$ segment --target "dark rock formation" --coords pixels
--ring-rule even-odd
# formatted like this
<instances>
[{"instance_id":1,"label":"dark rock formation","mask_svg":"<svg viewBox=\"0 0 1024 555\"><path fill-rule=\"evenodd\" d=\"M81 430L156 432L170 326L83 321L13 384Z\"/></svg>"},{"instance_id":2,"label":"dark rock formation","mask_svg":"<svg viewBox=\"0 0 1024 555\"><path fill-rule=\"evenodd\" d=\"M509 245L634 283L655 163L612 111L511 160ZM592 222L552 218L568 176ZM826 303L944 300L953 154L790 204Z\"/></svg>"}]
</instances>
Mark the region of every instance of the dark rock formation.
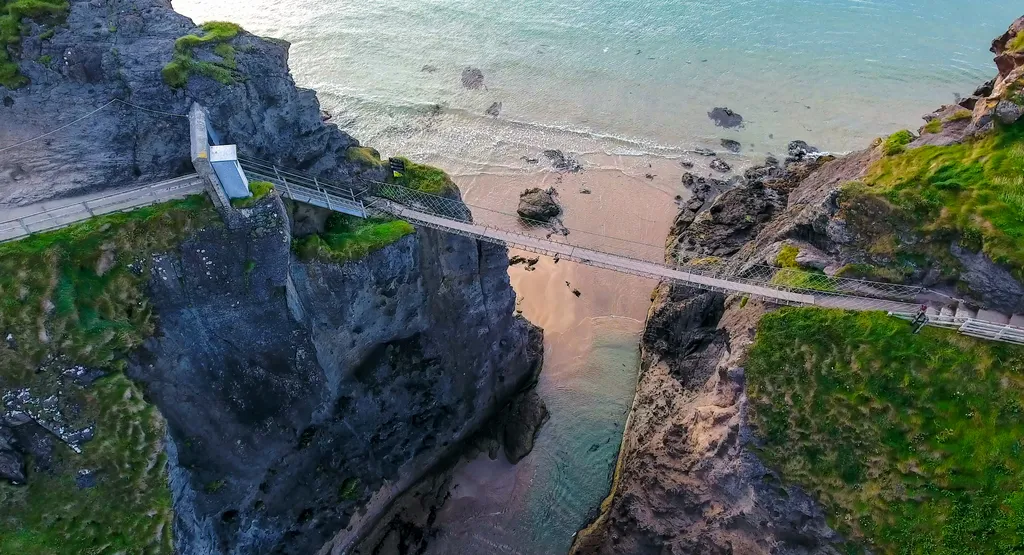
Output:
<instances>
[{"instance_id":1,"label":"dark rock formation","mask_svg":"<svg viewBox=\"0 0 1024 555\"><path fill-rule=\"evenodd\" d=\"M701 156L710 157L715 156L716 152L710 149L700 147L692 151L696 154Z\"/></svg>"},{"instance_id":2,"label":"dark rock formation","mask_svg":"<svg viewBox=\"0 0 1024 555\"><path fill-rule=\"evenodd\" d=\"M161 318L160 334L147 342L130 370L168 421L170 474L176 516L175 537L179 553L310 553L328 542L334 546L353 543L374 524L383 505L364 514L360 510L374 495L388 500L401 493L484 424L502 406L535 377L540 359L540 335L514 313L514 298L506 272L508 259L505 249L426 229L348 265L298 262L289 251L290 229L283 204L271 195L239 229L208 229L182 245L179 251L156 260L150 285L152 301Z\"/></svg>"},{"instance_id":3,"label":"dark rock formation","mask_svg":"<svg viewBox=\"0 0 1024 555\"><path fill-rule=\"evenodd\" d=\"M26 481L24 458L23 454L12 430L0 421L0 479L16 484L24 484Z\"/></svg>"},{"instance_id":4,"label":"dark rock formation","mask_svg":"<svg viewBox=\"0 0 1024 555\"><path fill-rule=\"evenodd\" d=\"M743 126L743 118L741 115L726 107L716 107L707 114L713 120L716 126L728 128L735 128Z\"/></svg>"},{"instance_id":5,"label":"dark rock formation","mask_svg":"<svg viewBox=\"0 0 1024 555\"><path fill-rule=\"evenodd\" d=\"M731 171L731 166L719 158L713 158L710 163L710 168L719 172L724 173Z\"/></svg>"},{"instance_id":6,"label":"dark rock formation","mask_svg":"<svg viewBox=\"0 0 1024 555\"><path fill-rule=\"evenodd\" d=\"M554 198L555 190L550 188L546 189L532 188L524 191L520 196L520 200L517 212L520 217L531 220L543 222L548 222L562 213L562 209Z\"/></svg>"},{"instance_id":7,"label":"dark rock formation","mask_svg":"<svg viewBox=\"0 0 1024 555\"><path fill-rule=\"evenodd\" d=\"M499 117L502 107L502 102L495 102L490 105L490 107L485 111L485 115L495 117Z\"/></svg>"},{"instance_id":8,"label":"dark rock formation","mask_svg":"<svg viewBox=\"0 0 1024 555\"><path fill-rule=\"evenodd\" d=\"M376 178L383 178L383 169L362 167L347 160L347 149L360 143L321 119L321 108L313 91L296 87L287 66L289 44L279 40L264 40L244 32L233 40L238 74L245 79L228 86L202 76L194 75L183 89L172 89L161 77L161 68L171 60L175 39L191 33L203 34L189 19L173 11L169 0L109 0L104 2L72 0L66 27L58 27L51 39L37 40L43 29L31 23L28 41L38 45L38 54L66 61L49 67L26 60L20 66L32 85L13 91L0 88L0 96L10 99L0 106L0 146L18 143L107 105L88 119L50 136L3 153L0 157L0 206L24 204L61 196L149 182L191 172L188 119L142 111L111 99L120 99L142 107L172 114L186 114L194 101L208 108L213 134L223 143L237 143L241 153L310 172L322 178L340 181L359 173Z\"/></svg>"},{"instance_id":9,"label":"dark rock formation","mask_svg":"<svg viewBox=\"0 0 1024 555\"><path fill-rule=\"evenodd\" d=\"M466 67L461 74L461 82L464 88L475 90L480 89L484 87L484 74L480 69L472 67Z\"/></svg>"},{"instance_id":10,"label":"dark rock formation","mask_svg":"<svg viewBox=\"0 0 1024 555\"><path fill-rule=\"evenodd\" d=\"M571 154L566 154L559 150L549 149L542 153L548 158L551 163L553 168L560 172L577 173L583 170L583 168L579 161Z\"/></svg>"},{"instance_id":11,"label":"dark rock formation","mask_svg":"<svg viewBox=\"0 0 1024 555\"><path fill-rule=\"evenodd\" d=\"M999 73L990 86L987 84L976 91L975 95L978 99L973 107L972 127L969 134L985 133L992 128L996 120L1007 125L1014 123L1024 115L1024 51L1009 49L1010 44L1024 31L1024 15L1012 23L1007 32L994 40L990 49L995 55L994 60Z\"/></svg>"},{"instance_id":12,"label":"dark rock formation","mask_svg":"<svg viewBox=\"0 0 1024 555\"><path fill-rule=\"evenodd\" d=\"M738 153L741 151L742 147L741 143L737 141L730 139L721 139L721 143L722 147L733 153Z\"/></svg>"},{"instance_id":13,"label":"dark rock formation","mask_svg":"<svg viewBox=\"0 0 1024 555\"><path fill-rule=\"evenodd\" d=\"M816 154L820 152L817 148L809 145L805 141L797 140L789 143L787 150L788 156L786 160L788 162L797 162L802 161L809 156Z\"/></svg>"}]
</instances>

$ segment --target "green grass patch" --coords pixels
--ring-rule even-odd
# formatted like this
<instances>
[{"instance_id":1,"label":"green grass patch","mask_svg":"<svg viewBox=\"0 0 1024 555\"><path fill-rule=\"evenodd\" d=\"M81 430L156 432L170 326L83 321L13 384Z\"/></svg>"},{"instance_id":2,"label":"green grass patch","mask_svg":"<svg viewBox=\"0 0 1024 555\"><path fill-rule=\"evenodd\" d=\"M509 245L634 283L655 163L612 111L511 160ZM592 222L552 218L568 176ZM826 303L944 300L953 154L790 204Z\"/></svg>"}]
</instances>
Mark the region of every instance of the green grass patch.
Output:
<instances>
[{"instance_id":1,"label":"green grass patch","mask_svg":"<svg viewBox=\"0 0 1024 555\"><path fill-rule=\"evenodd\" d=\"M945 119L948 122L954 122L968 120L972 119L973 114L970 110L962 109L955 112Z\"/></svg>"},{"instance_id":2,"label":"green grass patch","mask_svg":"<svg viewBox=\"0 0 1024 555\"><path fill-rule=\"evenodd\" d=\"M359 479L354 477L350 477L343 482L340 488L340 495L341 499L351 501L357 500L361 493L361 483Z\"/></svg>"},{"instance_id":3,"label":"green grass patch","mask_svg":"<svg viewBox=\"0 0 1024 555\"><path fill-rule=\"evenodd\" d=\"M762 441L758 454L788 482L800 485L824 503L832 526L876 553L956 554L1018 553L1024 550L1024 348L976 340L945 330L929 327L916 336L910 324L876 312L853 313L835 310L785 308L764 317L745 366L751 419Z\"/></svg>"},{"instance_id":4,"label":"green grass patch","mask_svg":"<svg viewBox=\"0 0 1024 555\"><path fill-rule=\"evenodd\" d=\"M1024 31L1017 34L1008 44L1007 49L1012 52L1024 52Z\"/></svg>"},{"instance_id":5,"label":"green grass patch","mask_svg":"<svg viewBox=\"0 0 1024 555\"><path fill-rule=\"evenodd\" d=\"M399 220L364 219L333 212L328 219L324 233L312 235L293 241L293 249L302 260L318 259L342 263L361 258L372 252L385 247L414 232L415 228L407 222Z\"/></svg>"},{"instance_id":6,"label":"green grass patch","mask_svg":"<svg viewBox=\"0 0 1024 555\"><path fill-rule=\"evenodd\" d=\"M937 134L941 132L943 128L943 121L939 118L934 118L926 123L923 129L924 133Z\"/></svg>"},{"instance_id":7,"label":"green grass patch","mask_svg":"<svg viewBox=\"0 0 1024 555\"><path fill-rule=\"evenodd\" d=\"M450 196L458 192L458 188L448 175L442 170L434 167L415 163L405 158L399 158L405 162L406 170L401 177L393 178L394 183L422 192L440 196Z\"/></svg>"},{"instance_id":8,"label":"green grass patch","mask_svg":"<svg viewBox=\"0 0 1024 555\"><path fill-rule=\"evenodd\" d=\"M0 245L0 334L12 334L18 347L15 351L0 344L0 382L5 388L28 387L35 397L60 396L60 407L78 407L62 411L72 428L95 424L95 436L78 455L59 442L52 472L30 472L27 487L0 485L0 553L42 554L171 553L171 511L163 448L164 422L132 382L121 374L125 357L155 331L155 317L144 293L152 254L171 250L193 231L220 221L206 197L198 196L127 212L99 217L65 228ZM58 373L73 365L104 369L111 374L88 388L61 384ZM79 490L74 479L81 468L96 471L96 487Z\"/></svg>"},{"instance_id":9,"label":"green grass patch","mask_svg":"<svg viewBox=\"0 0 1024 555\"><path fill-rule=\"evenodd\" d=\"M13 90L28 84L28 79L21 74L11 48L17 48L22 41L24 29L22 22L24 18L45 24L57 24L67 15L69 6L67 0L0 0L0 86Z\"/></svg>"},{"instance_id":10,"label":"green grass patch","mask_svg":"<svg viewBox=\"0 0 1024 555\"><path fill-rule=\"evenodd\" d=\"M205 76L225 85L230 85L241 81L242 77L237 70L235 49L230 43L241 31L241 27L235 24L226 22L209 22L200 26L203 36L192 34L181 37L175 41L172 61L165 65L162 71L163 81L173 88L181 88L187 85L189 79L194 75ZM220 61L213 62L196 60L196 50L204 47L212 47L212 53L220 58Z\"/></svg>"},{"instance_id":11,"label":"green grass patch","mask_svg":"<svg viewBox=\"0 0 1024 555\"><path fill-rule=\"evenodd\" d=\"M385 164L378 151L370 147L349 147L346 152L346 157L348 161L361 164L372 167L379 167Z\"/></svg>"},{"instance_id":12,"label":"green grass patch","mask_svg":"<svg viewBox=\"0 0 1024 555\"><path fill-rule=\"evenodd\" d=\"M909 130L901 130L888 137L883 143L883 152L888 156L892 156L904 152L906 145L910 144L914 139L914 135Z\"/></svg>"},{"instance_id":13,"label":"green grass patch","mask_svg":"<svg viewBox=\"0 0 1024 555\"><path fill-rule=\"evenodd\" d=\"M772 278L771 283L789 288L820 291L836 291L835 285L832 280L820 270L807 270L800 267L796 260L800 252L798 247L786 244L782 246L776 260L777 264L780 268Z\"/></svg>"},{"instance_id":14,"label":"green grass patch","mask_svg":"<svg viewBox=\"0 0 1024 555\"><path fill-rule=\"evenodd\" d=\"M273 184L265 181L250 181L249 186L249 190L252 196L244 198L231 199L231 205L235 208L250 208L274 190Z\"/></svg>"},{"instance_id":15,"label":"green grass patch","mask_svg":"<svg viewBox=\"0 0 1024 555\"><path fill-rule=\"evenodd\" d=\"M1008 267L1018 279L1024 279L1024 122L1008 127L1000 127L986 136L959 144L946 146L924 146L881 159L870 168L865 176L863 185L844 189L842 204L846 204L866 195L884 199L928 241L946 243L959 237L962 244L973 246L982 251L995 261Z\"/></svg>"}]
</instances>

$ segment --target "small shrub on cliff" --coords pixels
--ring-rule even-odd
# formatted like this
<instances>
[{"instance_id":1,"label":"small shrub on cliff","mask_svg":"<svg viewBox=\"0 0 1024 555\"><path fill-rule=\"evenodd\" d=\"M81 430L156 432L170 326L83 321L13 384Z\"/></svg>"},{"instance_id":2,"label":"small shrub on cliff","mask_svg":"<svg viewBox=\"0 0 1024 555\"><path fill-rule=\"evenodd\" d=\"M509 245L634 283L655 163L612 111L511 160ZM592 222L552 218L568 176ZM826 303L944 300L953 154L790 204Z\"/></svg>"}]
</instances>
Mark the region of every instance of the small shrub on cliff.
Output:
<instances>
[{"instance_id":1,"label":"small shrub on cliff","mask_svg":"<svg viewBox=\"0 0 1024 555\"><path fill-rule=\"evenodd\" d=\"M955 112L946 119L947 122L955 122L972 119L973 113L969 110L963 109Z\"/></svg>"},{"instance_id":2,"label":"small shrub on cliff","mask_svg":"<svg viewBox=\"0 0 1024 555\"><path fill-rule=\"evenodd\" d=\"M402 177L395 179L395 182L403 186L422 192L440 196L448 196L458 192L458 188L448 175L442 170L434 167L415 163L405 158L399 158L406 163L406 171Z\"/></svg>"},{"instance_id":3,"label":"small shrub on cliff","mask_svg":"<svg viewBox=\"0 0 1024 555\"><path fill-rule=\"evenodd\" d=\"M943 121L939 118L935 118L927 122L923 129L924 133L936 134L940 133L943 128Z\"/></svg>"},{"instance_id":4,"label":"small shrub on cliff","mask_svg":"<svg viewBox=\"0 0 1024 555\"><path fill-rule=\"evenodd\" d=\"M242 78L236 70L235 51L230 42L242 29L236 24L224 22L209 22L200 27L204 32L203 36L189 35L181 37L175 41L172 61L163 68L162 75L165 82L173 88L181 88L187 85L189 78L193 75L203 75L228 86L237 82ZM198 48L213 45L213 53L222 59L218 62L199 61L195 57L195 52Z\"/></svg>"},{"instance_id":5,"label":"small shrub on cliff","mask_svg":"<svg viewBox=\"0 0 1024 555\"><path fill-rule=\"evenodd\" d=\"M907 130L902 130L893 134L886 139L883 144L883 152L888 156L896 155L905 151L905 147L914 140L913 134Z\"/></svg>"},{"instance_id":6,"label":"small shrub on cliff","mask_svg":"<svg viewBox=\"0 0 1024 555\"><path fill-rule=\"evenodd\" d=\"M22 75L8 47L20 44L22 37L22 29L21 20L25 18L39 22L55 24L65 17L69 6L67 0L0 0L0 85L9 89L15 89L28 84L28 80Z\"/></svg>"},{"instance_id":7,"label":"small shrub on cliff","mask_svg":"<svg viewBox=\"0 0 1024 555\"><path fill-rule=\"evenodd\" d=\"M349 147L346 152L346 157L348 161L374 167L378 167L384 164L378 151L370 147Z\"/></svg>"},{"instance_id":8,"label":"small shrub on cliff","mask_svg":"<svg viewBox=\"0 0 1024 555\"><path fill-rule=\"evenodd\" d=\"M911 324L874 312L855 313L832 310L785 308L764 317L745 366L751 421L762 441L758 455L779 471L784 481L802 486L824 504L832 526L876 553L931 553L996 554L1020 552L1024 538L1024 348L977 340L932 327L914 335Z\"/></svg>"},{"instance_id":9,"label":"small shrub on cliff","mask_svg":"<svg viewBox=\"0 0 1024 555\"><path fill-rule=\"evenodd\" d=\"M786 244L782 246L776 260L777 264L780 268L772 278L771 283L795 289L818 291L835 291L835 286L831 279L819 270L810 271L801 268L796 259L800 252L798 247Z\"/></svg>"},{"instance_id":10,"label":"small shrub on cliff","mask_svg":"<svg viewBox=\"0 0 1024 555\"><path fill-rule=\"evenodd\" d=\"M1024 31L1020 31L1007 45L1007 50L1011 52L1024 52Z\"/></svg>"},{"instance_id":11,"label":"small shrub on cliff","mask_svg":"<svg viewBox=\"0 0 1024 555\"><path fill-rule=\"evenodd\" d=\"M302 260L312 260L317 259L341 263L361 258L370 253L385 247L414 232L415 228L408 222L397 220L363 219L334 212L329 218L324 232L297 239L293 243L293 249Z\"/></svg>"},{"instance_id":12,"label":"small shrub on cliff","mask_svg":"<svg viewBox=\"0 0 1024 555\"><path fill-rule=\"evenodd\" d=\"M264 198L274 190L273 184L263 181L251 181L249 184L249 189L252 196L244 198L232 199L230 204L236 208L249 208L253 206L260 200Z\"/></svg>"}]
</instances>

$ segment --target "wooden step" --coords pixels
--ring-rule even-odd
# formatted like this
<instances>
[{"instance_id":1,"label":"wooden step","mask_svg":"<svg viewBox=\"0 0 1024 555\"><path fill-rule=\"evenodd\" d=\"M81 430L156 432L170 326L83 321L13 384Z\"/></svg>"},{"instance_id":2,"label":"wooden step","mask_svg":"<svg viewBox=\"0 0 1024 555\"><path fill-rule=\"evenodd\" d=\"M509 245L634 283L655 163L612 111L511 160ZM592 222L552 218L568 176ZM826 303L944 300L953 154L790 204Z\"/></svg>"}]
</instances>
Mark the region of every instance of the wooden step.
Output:
<instances>
[{"instance_id":1,"label":"wooden step","mask_svg":"<svg viewBox=\"0 0 1024 555\"><path fill-rule=\"evenodd\" d=\"M958 319L971 319L977 317L978 311L969 307L969 306L963 303L957 305L955 313L955 317Z\"/></svg>"},{"instance_id":2,"label":"wooden step","mask_svg":"<svg viewBox=\"0 0 1024 555\"><path fill-rule=\"evenodd\" d=\"M939 308L938 308L934 306L929 305L926 310L926 315L930 317L935 317L940 315Z\"/></svg>"},{"instance_id":3,"label":"wooden step","mask_svg":"<svg viewBox=\"0 0 1024 555\"><path fill-rule=\"evenodd\" d=\"M1005 325L1009 324L1010 318L1009 316L995 311L987 310L979 310L976 317L979 320L990 323L1000 325Z\"/></svg>"},{"instance_id":4,"label":"wooden step","mask_svg":"<svg viewBox=\"0 0 1024 555\"><path fill-rule=\"evenodd\" d=\"M1010 325L1024 329L1024 314L1014 314L1010 320Z\"/></svg>"},{"instance_id":5,"label":"wooden step","mask_svg":"<svg viewBox=\"0 0 1024 555\"><path fill-rule=\"evenodd\" d=\"M955 313L954 311L954 307L948 305L942 307L940 311L940 316L947 318L953 318Z\"/></svg>"}]
</instances>

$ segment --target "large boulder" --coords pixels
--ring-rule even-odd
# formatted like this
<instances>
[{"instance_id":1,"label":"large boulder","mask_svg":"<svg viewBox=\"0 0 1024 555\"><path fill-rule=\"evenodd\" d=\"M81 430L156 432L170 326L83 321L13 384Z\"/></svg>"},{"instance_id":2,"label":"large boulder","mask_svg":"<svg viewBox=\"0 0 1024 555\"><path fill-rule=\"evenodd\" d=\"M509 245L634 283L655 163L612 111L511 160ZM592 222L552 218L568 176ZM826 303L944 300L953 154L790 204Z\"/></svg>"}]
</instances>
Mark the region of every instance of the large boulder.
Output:
<instances>
[{"instance_id":1,"label":"large boulder","mask_svg":"<svg viewBox=\"0 0 1024 555\"><path fill-rule=\"evenodd\" d=\"M531 188L523 192L520 197L520 201L517 212L522 218L544 222L548 222L561 214L562 210L554 198L555 189L549 189Z\"/></svg>"}]
</instances>

